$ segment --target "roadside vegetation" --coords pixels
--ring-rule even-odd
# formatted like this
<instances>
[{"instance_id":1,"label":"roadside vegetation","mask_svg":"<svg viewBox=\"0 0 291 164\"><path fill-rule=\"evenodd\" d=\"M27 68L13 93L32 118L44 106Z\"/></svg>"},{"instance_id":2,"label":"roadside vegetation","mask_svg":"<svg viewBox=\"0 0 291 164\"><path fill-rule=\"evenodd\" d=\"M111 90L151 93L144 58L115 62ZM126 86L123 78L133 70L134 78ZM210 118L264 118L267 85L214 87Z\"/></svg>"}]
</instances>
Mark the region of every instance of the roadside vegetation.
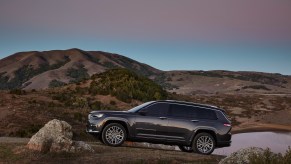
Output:
<instances>
[{"instance_id":1,"label":"roadside vegetation","mask_svg":"<svg viewBox=\"0 0 291 164\"><path fill-rule=\"evenodd\" d=\"M146 101L166 99L167 97L167 92L162 89L163 88L151 80L145 77L137 75L133 72L126 69L122 69L113 69L100 74L93 75L89 90L91 94L111 95L124 102L130 103L133 99L145 102Z\"/></svg>"},{"instance_id":2,"label":"roadside vegetation","mask_svg":"<svg viewBox=\"0 0 291 164\"><path fill-rule=\"evenodd\" d=\"M290 164L291 162L291 148L289 147L287 151L283 155L279 153L280 154L276 154L270 151L270 149L266 149L262 154L255 154L251 155L249 160L250 162L250 164Z\"/></svg>"}]
</instances>

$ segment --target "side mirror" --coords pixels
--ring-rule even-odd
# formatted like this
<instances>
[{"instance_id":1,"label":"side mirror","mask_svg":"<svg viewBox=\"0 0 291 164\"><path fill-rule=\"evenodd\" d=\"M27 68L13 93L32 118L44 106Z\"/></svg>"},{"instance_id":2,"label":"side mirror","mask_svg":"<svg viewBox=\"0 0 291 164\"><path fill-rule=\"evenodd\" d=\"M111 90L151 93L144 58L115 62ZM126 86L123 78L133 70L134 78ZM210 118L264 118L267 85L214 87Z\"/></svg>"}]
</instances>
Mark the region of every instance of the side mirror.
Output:
<instances>
[{"instance_id":1,"label":"side mirror","mask_svg":"<svg viewBox=\"0 0 291 164\"><path fill-rule=\"evenodd\" d=\"M144 116L148 113L145 111L144 111L137 112L141 115Z\"/></svg>"}]
</instances>

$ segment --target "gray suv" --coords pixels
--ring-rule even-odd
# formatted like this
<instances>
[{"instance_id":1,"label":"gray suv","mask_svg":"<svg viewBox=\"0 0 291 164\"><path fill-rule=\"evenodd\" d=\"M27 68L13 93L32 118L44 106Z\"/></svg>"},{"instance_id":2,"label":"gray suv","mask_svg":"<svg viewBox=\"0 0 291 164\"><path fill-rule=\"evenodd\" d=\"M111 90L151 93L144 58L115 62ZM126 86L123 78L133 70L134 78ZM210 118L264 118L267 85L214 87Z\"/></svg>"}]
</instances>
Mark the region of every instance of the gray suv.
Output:
<instances>
[{"instance_id":1,"label":"gray suv","mask_svg":"<svg viewBox=\"0 0 291 164\"><path fill-rule=\"evenodd\" d=\"M153 101L142 104L127 111L92 111L88 116L88 121L86 131L91 134L97 135L104 144L111 146L119 146L126 140L141 142L145 142L170 145L178 145L181 151L190 152L194 152L202 154L211 154L215 148L231 146L231 123L226 116L225 111L214 106L198 104L187 102L168 100L163 101Z\"/></svg>"}]
</instances>

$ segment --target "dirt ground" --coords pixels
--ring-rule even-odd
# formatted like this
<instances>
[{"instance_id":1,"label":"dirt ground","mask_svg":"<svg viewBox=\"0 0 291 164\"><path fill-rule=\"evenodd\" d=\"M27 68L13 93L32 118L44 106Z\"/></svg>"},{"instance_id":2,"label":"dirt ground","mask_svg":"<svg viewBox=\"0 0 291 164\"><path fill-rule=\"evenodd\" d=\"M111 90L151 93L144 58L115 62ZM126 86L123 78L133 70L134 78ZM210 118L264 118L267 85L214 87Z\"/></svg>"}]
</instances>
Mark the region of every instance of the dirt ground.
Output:
<instances>
[{"instance_id":1,"label":"dirt ground","mask_svg":"<svg viewBox=\"0 0 291 164\"><path fill-rule=\"evenodd\" d=\"M98 142L94 142L88 143L93 147L95 151L94 153L47 153L45 154L28 150L25 146L28 139L17 140L17 138L4 138L0 137L0 163L101 163L103 164L120 163L162 163L218 163L224 156L212 155L206 156L193 153L185 153L180 151L172 150L155 149L151 148L145 148L128 146L116 147L112 147L106 146Z\"/></svg>"}]
</instances>

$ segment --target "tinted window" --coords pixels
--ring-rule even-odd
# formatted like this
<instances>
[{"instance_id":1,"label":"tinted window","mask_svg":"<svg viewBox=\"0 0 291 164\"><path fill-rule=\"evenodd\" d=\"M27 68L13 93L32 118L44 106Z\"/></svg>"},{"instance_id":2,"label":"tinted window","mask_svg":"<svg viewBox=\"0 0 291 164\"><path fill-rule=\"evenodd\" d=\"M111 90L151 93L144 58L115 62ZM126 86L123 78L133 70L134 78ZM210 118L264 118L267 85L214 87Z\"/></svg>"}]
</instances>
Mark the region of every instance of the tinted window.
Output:
<instances>
[{"instance_id":1,"label":"tinted window","mask_svg":"<svg viewBox=\"0 0 291 164\"><path fill-rule=\"evenodd\" d=\"M197 114L194 108L190 106L180 105L172 104L171 107L171 116L177 117L190 118L197 118Z\"/></svg>"},{"instance_id":2,"label":"tinted window","mask_svg":"<svg viewBox=\"0 0 291 164\"><path fill-rule=\"evenodd\" d=\"M144 111L145 111L147 116L166 116L168 112L169 105L165 103L155 103L157 104L149 105L149 106L144 108L144 109L141 110Z\"/></svg>"},{"instance_id":3,"label":"tinted window","mask_svg":"<svg viewBox=\"0 0 291 164\"><path fill-rule=\"evenodd\" d=\"M171 116L178 117L194 119L213 119L211 120L217 119L217 117L215 111L208 109L191 106L181 105L173 104L172 103L170 112Z\"/></svg>"},{"instance_id":4,"label":"tinted window","mask_svg":"<svg viewBox=\"0 0 291 164\"><path fill-rule=\"evenodd\" d=\"M195 110L197 111L197 118L202 119L209 119L213 120L217 119L217 117L215 111L208 109L202 108L198 108L198 106Z\"/></svg>"}]
</instances>

